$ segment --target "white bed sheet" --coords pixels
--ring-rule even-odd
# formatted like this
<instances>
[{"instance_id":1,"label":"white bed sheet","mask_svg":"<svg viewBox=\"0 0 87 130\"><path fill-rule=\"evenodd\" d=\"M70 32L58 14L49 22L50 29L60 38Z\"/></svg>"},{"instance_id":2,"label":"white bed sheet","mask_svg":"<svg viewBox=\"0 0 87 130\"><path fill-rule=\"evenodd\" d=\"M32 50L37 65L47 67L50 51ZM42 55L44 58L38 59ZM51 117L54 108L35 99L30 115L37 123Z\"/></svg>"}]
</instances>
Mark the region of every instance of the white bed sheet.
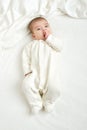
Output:
<instances>
[{"instance_id":1,"label":"white bed sheet","mask_svg":"<svg viewBox=\"0 0 87 130\"><path fill-rule=\"evenodd\" d=\"M47 129L54 130L58 130L56 129L63 130L86 130L87 128L87 20L73 19L66 16L58 16L58 17L52 20L51 19L52 24L55 19L55 23L53 26L53 30L55 34L55 35L59 35L63 40L64 41L64 45L62 53L62 71L61 75L62 79L61 96L58 102L54 112L50 114L47 114L43 112L37 115L33 116L32 117L29 113L28 105L22 93L21 88L21 83L23 79L22 67L21 62L21 52L22 48L26 43L26 41L22 39L23 40L19 42L19 45L12 49L7 50L3 51L3 55L0 56L0 129L3 130L26 130L30 129L35 130L33 129L42 130L49 130ZM20 44L21 42L24 43L24 44ZM54 31L57 30L56 32Z\"/></svg>"},{"instance_id":2,"label":"white bed sheet","mask_svg":"<svg viewBox=\"0 0 87 130\"><path fill-rule=\"evenodd\" d=\"M16 20L17 19L9 19L7 17L6 22L3 16L3 18L5 23L1 24L3 25L0 31L2 32L3 40L1 44L5 48L1 48L0 55L0 130L36 130L34 129L41 130L49 130L47 129L54 130L86 130L87 128L87 20L85 19L74 19L64 15L62 16L56 15L58 14L54 14L50 17L48 17L48 19L52 27L54 34L62 39L64 44L62 53L61 76L61 81L62 85L60 89L61 91L61 95L57 104L54 112L49 114L42 112L37 115L30 115L28 105L24 96L21 90L21 86L23 78L23 74L21 60L21 52L24 45L28 43L30 40L27 33L25 28L28 20L26 15ZM10 26L7 26L7 20L8 20L8 25ZM12 21L9 20L13 20L13 25L12 22ZM6 6L4 6L5 8L6 10ZM10 16L9 14L9 18L11 18ZM5 34L5 38L4 36L3 34Z\"/></svg>"}]
</instances>

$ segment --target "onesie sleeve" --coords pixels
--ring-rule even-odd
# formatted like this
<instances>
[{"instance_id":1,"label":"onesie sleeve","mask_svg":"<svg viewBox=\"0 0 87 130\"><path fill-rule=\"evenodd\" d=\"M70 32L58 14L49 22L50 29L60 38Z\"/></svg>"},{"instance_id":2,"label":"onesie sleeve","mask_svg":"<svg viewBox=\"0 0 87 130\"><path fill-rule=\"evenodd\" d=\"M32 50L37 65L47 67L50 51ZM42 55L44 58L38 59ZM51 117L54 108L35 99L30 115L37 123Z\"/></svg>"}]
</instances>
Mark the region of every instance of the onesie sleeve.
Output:
<instances>
[{"instance_id":1,"label":"onesie sleeve","mask_svg":"<svg viewBox=\"0 0 87 130\"><path fill-rule=\"evenodd\" d=\"M47 44L56 51L61 51L62 49L62 43L60 39L58 39L52 35L49 35L47 39L46 40Z\"/></svg>"},{"instance_id":2,"label":"onesie sleeve","mask_svg":"<svg viewBox=\"0 0 87 130\"><path fill-rule=\"evenodd\" d=\"M27 73L31 73L31 44L28 44L28 45L24 47L22 54L22 63L24 74L25 76Z\"/></svg>"}]
</instances>

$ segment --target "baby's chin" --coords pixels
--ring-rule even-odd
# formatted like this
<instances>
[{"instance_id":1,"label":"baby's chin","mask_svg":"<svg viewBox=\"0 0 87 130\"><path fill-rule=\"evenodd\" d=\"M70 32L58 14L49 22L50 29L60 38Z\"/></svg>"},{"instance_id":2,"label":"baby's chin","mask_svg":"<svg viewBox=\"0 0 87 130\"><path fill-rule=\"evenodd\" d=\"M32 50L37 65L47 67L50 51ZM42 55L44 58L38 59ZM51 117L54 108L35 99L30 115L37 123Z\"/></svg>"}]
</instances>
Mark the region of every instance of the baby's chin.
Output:
<instances>
[{"instance_id":1,"label":"baby's chin","mask_svg":"<svg viewBox=\"0 0 87 130\"><path fill-rule=\"evenodd\" d=\"M45 38L43 37L39 38L35 38L35 40L45 40Z\"/></svg>"}]
</instances>

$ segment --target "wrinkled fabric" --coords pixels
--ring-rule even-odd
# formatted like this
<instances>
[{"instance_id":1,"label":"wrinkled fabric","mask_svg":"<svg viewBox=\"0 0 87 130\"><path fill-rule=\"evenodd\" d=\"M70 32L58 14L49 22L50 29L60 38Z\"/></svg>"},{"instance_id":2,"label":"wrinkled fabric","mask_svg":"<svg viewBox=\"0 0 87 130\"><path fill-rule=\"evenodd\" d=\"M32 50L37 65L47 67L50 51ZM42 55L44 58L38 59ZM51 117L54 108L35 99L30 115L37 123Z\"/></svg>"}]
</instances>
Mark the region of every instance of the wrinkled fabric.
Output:
<instances>
[{"instance_id":1,"label":"wrinkled fabric","mask_svg":"<svg viewBox=\"0 0 87 130\"><path fill-rule=\"evenodd\" d=\"M50 19L48 18L58 17L58 15L62 15L66 14L68 16L75 18L87 18L87 0L43 0L45 1L41 0L0 0L0 52L4 51L2 50L10 48L11 49L19 44L21 40L22 40L27 36L28 32L26 31L26 27L31 19L33 18L31 17L35 17L38 15L42 15L47 18Z\"/></svg>"}]
</instances>

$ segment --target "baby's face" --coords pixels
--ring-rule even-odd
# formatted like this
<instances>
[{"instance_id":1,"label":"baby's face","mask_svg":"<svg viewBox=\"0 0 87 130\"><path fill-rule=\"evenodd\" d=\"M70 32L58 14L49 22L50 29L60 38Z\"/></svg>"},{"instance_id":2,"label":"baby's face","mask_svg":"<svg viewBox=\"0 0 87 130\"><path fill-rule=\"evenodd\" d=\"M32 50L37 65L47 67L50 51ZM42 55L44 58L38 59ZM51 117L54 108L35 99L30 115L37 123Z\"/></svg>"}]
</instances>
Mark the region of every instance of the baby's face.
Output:
<instances>
[{"instance_id":1,"label":"baby's face","mask_svg":"<svg viewBox=\"0 0 87 130\"><path fill-rule=\"evenodd\" d=\"M34 21L32 24L32 35L34 39L39 40L46 40L47 38L51 33L51 29L48 23L45 19L41 19L37 21Z\"/></svg>"}]
</instances>

